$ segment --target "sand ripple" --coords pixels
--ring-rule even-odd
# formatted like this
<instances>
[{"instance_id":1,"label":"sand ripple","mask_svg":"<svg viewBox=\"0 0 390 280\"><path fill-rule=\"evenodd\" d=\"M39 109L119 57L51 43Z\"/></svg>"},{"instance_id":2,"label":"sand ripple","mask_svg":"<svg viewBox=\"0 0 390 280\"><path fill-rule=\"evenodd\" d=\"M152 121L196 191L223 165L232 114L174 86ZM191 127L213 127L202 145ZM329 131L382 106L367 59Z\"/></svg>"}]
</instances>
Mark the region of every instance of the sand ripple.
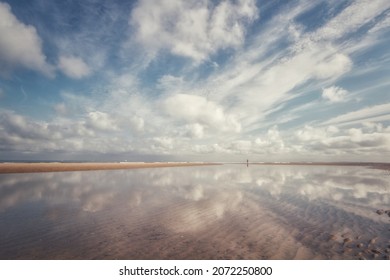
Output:
<instances>
[{"instance_id":1,"label":"sand ripple","mask_svg":"<svg viewBox=\"0 0 390 280\"><path fill-rule=\"evenodd\" d=\"M386 206L390 200L390 192L388 182L380 177L378 171L359 167L345 169L326 167L271 167L259 166L249 169L238 166L206 166L200 167L173 168L142 170L81 172L4 175L0 177L0 258L5 259L388 259L390 247L389 236L389 210Z\"/></svg>"}]
</instances>

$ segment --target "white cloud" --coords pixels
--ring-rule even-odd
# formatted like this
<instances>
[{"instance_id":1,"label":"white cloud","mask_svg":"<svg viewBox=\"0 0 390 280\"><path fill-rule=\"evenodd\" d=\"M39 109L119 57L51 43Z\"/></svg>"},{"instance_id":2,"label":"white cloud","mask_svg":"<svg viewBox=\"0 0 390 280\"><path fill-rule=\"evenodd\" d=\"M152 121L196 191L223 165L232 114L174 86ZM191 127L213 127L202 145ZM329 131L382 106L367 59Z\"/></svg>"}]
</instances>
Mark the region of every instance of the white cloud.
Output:
<instances>
[{"instance_id":1,"label":"white cloud","mask_svg":"<svg viewBox=\"0 0 390 280\"><path fill-rule=\"evenodd\" d=\"M352 69L352 62L350 58L346 55L341 53L337 53L332 55L328 58L324 58L321 62L320 60L319 63L315 68L315 74L318 78L323 79L338 77Z\"/></svg>"},{"instance_id":2,"label":"white cloud","mask_svg":"<svg viewBox=\"0 0 390 280\"><path fill-rule=\"evenodd\" d=\"M81 58L73 56L60 56L58 64L59 69L66 75L71 78L78 79L83 78L91 74L91 70L87 64Z\"/></svg>"},{"instance_id":3,"label":"white cloud","mask_svg":"<svg viewBox=\"0 0 390 280\"><path fill-rule=\"evenodd\" d=\"M390 151L390 133L383 128L383 125L375 123L366 123L365 125L352 127L347 129L342 129L334 126L320 127L305 126L304 128L298 130L295 134L296 139L292 138L288 140L294 145L300 146L301 150L300 149L301 154L307 153L309 155L315 152L317 156L331 155L333 156L342 155L345 157L353 155L361 156L364 155L376 155L378 158L382 154Z\"/></svg>"},{"instance_id":4,"label":"white cloud","mask_svg":"<svg viewBox=\"0 0 390 280\"><path fill-rule=\"evenodd\" d=\"M325 139L339 132L338 128L334 126L329 126L324 128L322 127L319 128L310 126L311 125L305 125L303 129L298 129L295 133L296 137L301 141L317 141Z\"/></svg>"},{"instance_id":5,"label":"white cloud","mask_svg":"<svg viewBox=\"0 0 390 280\"><path fill-rule=\"evenodd\" d=\"M242 0L234 2L228 1L222 1L217 4L207 0L199 1L161 1L143 0L132 10L131 17L129 21L130 25L136 29L136 40L151 53L155 53L162 49L166 49L173 54L190 58L197 62L205 61L212 54L221 49L232 48L236 48L242 45L244 40L246 25L257 18L257 9L254 0Z\"/></svg>"},{"instance_id":6,"label":"white cloud","mask_svg":"<svg viewBox=\"0 0 390 280\"><path fill-rule=\"evenodd\" d=\"M49 152L86 153L90 152L97 153L101 153L130 152L132 149L127 137L122 137L113 118L102 112L96 111L89 114L86 119L55 118L49 122L40 122L33 119L29 119L13 112L7 111L0 111L0 120L2 124L0 127L0 149L7 151L17 151L23 154L36 153L45 156Z\"/></svg>"},{"instance_id":7,"label":"white cloud","mask_svg":"<svg viewBox=\"0 0 390 280\"><path fill-rule=\"evenodd\" d=\"M119 62L114 60L113 68L107 67L102 75L105 79L92 86L90 94L63 93L59 102L52 107L57 115L50 121L40 122L17 114L9 115L0 128L0 143L5 147L30 150L50 149L100 152L135 151L145 154L187 156L201 154L211 160L239 158L246 153L268 160L306 156L347 155L353 153L360 155L381 155L387 148L389 128L384 125L390 120L390 106L386 104L363 108L365 99L372 91L360 92L348 81L342 81L351 91L335 86L343 75L354 70L355 55L350 46L367 37L362 31L358 38L350 34L369 22L381 12L377 0L366 15L364 9L356 9L363 1L351 2L332 20L312 32L296 22L296 17L318 4L311 1L304 3L299 1L283 6L276 16L272 14L246 38L246 28L257 18L258 11L254 1L157 1L145 0L134 4L129 23L133 30L131 46L137 43L154 58L153 65L139 67L139 58L133 52ZM86 77L105 63L104 53L116 45L92 48L104 32L91 39L84 49L80 43L72 46L73 41L81 42L92 33L86 29L64 38L63 43L54 44L62 55L58 60L57 70L72 78L78 79ZM188 58L173 67L165 67L166 52ZM321 99L309 100L322 89L322 99L329 101L326 105ZM347 103L351 96L361 97L362 102ZM89 54L102 53L101 59L90 58ZM373 46L370 38L362 49ZM217 53L218 63L209 61ZM344 102L340 113L341 106L331 106L338 102ZM198 68L194 67L195 63L207 62ZM378 83L378 89L385 89L384 85ZM154 75L148 75L150 66ZM229 48L229 52L218 52ZM119 49L123 46L119 39Z\"/></svg>"},{"instance_id":8,"label":"white cloud","mask_svg":"<svg viewBox=\"0 0 390 280\"><path fill-rule=\"evenodd\" d=\"M140 132L144 131L144 126L145 124L144 119L138 116L134 116L130 118L130 122L134 131Z\"/></svg>"},{"instance_id":9,"label":"white cloud","mask_svg":"<svg viewBox=\"0 0 390 280\"><path fill-rule=\"evenodd\" d=\"M107 131L118 130L118 128L114 120L106 113L97 111L93 111L88 113L87 124L96 129Z\"/></svg>"},{"instance_id":10,"label":"white cloud","mask_svg":"<svg viewBox=\"0 0 390 280\"><path fill-rule=\"evenodd\" d=\"M333 103L344 102L347 100L348 91L342 88L334 86L331 87L323 89L322 96L324 99L329 101Z\"/></svg>"},{"instance_id":11,"label":"white cloud","mask_svg":"<svg viewBox=\"0 0 390 280\"><path fill-rule=\"evenodd\" d=\"M171 151L174 147L174 141L172 138L163 136L164 137L154 137L152 140L153 143L151 147L155 152L162 153L167 153Z\"/></svg>"},{"instance_id":12,"label":"white cloud","mask_svg":"<svg viewBox=\"0 0 390 280\"><path fill-rule=\"evenodd\" d=\"M66 141L60 141L64 136L63 131L58 126L44 122L39 122L25 118L25 117L10 111L0 111L0 118L2 125L0 128L0 149L7 151L18 151L22 153L41 152L56 149L57 145L62 145Z\"/></svg>"},{"instance_id":13,"label":"white cloud","mask_svg":"<svg viewBox=\"0 0 390 280\"><path fill-rule=\"evenodd\" d=\"M390 120L390 103L385 103L387 104L376 105L371 107L367 107L356 111L346 113L336 117L332 118L329 120L323 123L324 125L333 124L349 124L354 122L358 122L360 123L374 117L381 117L383 116L382 120Z\"/></svg>"},{"instance_id":14,"label":"white cloud","mask_svg":"<svg viewBox=\"0 0 390 280\"><path fill-rule=\"evenodd\" d=\"M326 146L321 149L336 149L342 153L346 153L351 152L355 154L372 154L376 153L380 155L380 153L386 152L390 152L390 133L364 133L359 129L349 129L347 135L331 138L323 139L322 144Z\"/></svg>"},{"instance_id":15,"label":"white cloud","mask_svg":"<svg viewBox=\"0 0 390 280\"><path fill-rule=\"evenodd\" d=\"M385 17L377 23L375 25L373 28L369 30L369 33L373 33L377 32L386 31L390 26L390 13L387 13Z\"/></svg>"},{"instance_id":16,"label":"white cloud","mask_svg":"<svg viewBox=\"0 0 390 280\"><path fill-rule=\"evenodd\" d=\"M286 147L285 142L280 134L278 127L276 125L268 129L267 133L262 136L255 139L253 149L254 153L261 154L267 154L271 155L274 154L287 153L289 149L290 148Z\"/></svg>"},{"instance_id":17,"label":"white cloud","mask_svg":"<svg viewBox=\"0 0 390 280\"><path fill-rule=\"evenodd\" d=\"M237 140L232 142L229 148L233 151L237 153L241 153L246 154L250 152L252 147L252 145L251 141L245 140Z\"/></svg>"},{"instance_id":18,"label":"white cloud","mask_svg":"<svg viewBox=\"0 0 390 280\"><path fill-rule=\"evenodd\" d=\"M360 0L352 3L347 7L339 14L331 20L323 27L311 35L313 40L333 40L341 38L345 35L355 31L359 28L373 20L377 16L390 7L389 1L385 0Z\"/></svg>"},{"instance_id":19,"label":"white cloud","mask_svg":"<svg viewBox=\"0 0 390 280\"><path fill-rule=\"evenodd\" d=\"M187 136L191 138L200 139L204 137L204 126L198 123L193 123L195 124L186 125L185 128L187 132L186 135Z\"/></svg>"},{"instance_id":20,"label":"white cloud","mask_svg":"<svg viewBox=\"0 0 390 280\"><path fill-rule=\"evenodd\" d=\"M305 49L300 52L292 54L282 51L278 54L283 58L270 60L267 58L258 62L253 58L249 61L242 62L246 54L238 54L235 61L230 66L211 78L214 82L215 89L213 91L219 93L214 98L221 104L226 103L230 108L231 112L240 116L240 121L244 127L253 129L252 125L257 125L263 122L265 117L277 107L291 99L298 96L294 89L313 79L323 81L336 79L350 70L352 66L351 58L339 52L334 47L322 46L318 45Z\"/></svg>"},{"instance_id":21,"label":"white cloud","mask_svg":"<svg viewBox=\"0 0 390 280\"><path fill-rule=\"evenodd\" d=\"M204 98L206 97L186 94L176 94L166 98L163 102L163 105L166 113L175 119L191 123L199 123L221 131L227 131L238 132L241 130L241 126L233 115L229 115L225 113L222 107L215 103Z\"/></svg>"},{"instance_id":22,"label":"white cloud","mask_svg":"<svg viewBox=\"0 0 390 280\"><path fill-rule=\"evenodd\" d=\"M0 64L2 65L0 69L0 74L7 75L14 69L20 67L26 68L40 72L51 77L54 75L54 68L48 64L42 49L42 42L34 26L24 24L18 20L12 12L10 6L6 3L0 2Z\"/></svg>"},{"instance_id":23,"label":"white cloud","mask_svg":"<svg viewBox=\"0 0 390 280\"><path fill-rule=\"evenodd\" d=\"M367 130L369 132L383 132L384 130L383 124L379 123L367 122L363 122L362 124L365 130Z\"/></svg>"}]
</instances>

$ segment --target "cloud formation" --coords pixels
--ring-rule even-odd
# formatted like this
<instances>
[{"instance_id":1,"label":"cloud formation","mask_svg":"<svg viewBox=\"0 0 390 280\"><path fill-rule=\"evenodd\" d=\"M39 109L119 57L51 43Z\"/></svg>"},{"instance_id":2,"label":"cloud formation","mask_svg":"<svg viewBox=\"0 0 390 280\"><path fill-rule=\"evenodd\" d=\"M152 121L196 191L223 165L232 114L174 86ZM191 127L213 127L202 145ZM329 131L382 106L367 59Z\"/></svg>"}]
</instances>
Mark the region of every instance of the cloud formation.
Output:
<instances>
[{"instance_id":1,"label":"cloud formation","mask_svg":"<svg viewBox=\"0 0 390 280\"><path fill-rule=\"evenodd\" d=\"M390 110L388 74L390 68L388 11L390 4L383 0L346 2L342 5L335 1L298 1L267 4L249 0L235 1L159 1L141 0L131 4L121 1L93 1L53 3L43 6L32 0L28 10L15 3L1 3L0 60L4 65L0 87L4 93L1 99L0 143L3 157L34 158L61 155L78 156L84 159L99 155L103 158L134 159L235 161L249 158L260 161L315 160L379 160L388 153ZM33 11L45 10L48 19ZM61 75L53 76L55 70L64 74L68 79ZM28 99L23 95L28 90Z\"/></svg>"},{"instance_id":2,"label":"cloud formation","mask_svg":"<svg viewBox=\"0 0 390 280\"><path fill-rule=\"evenodd\" d=\"M132 11L129 23L135 30L136 40L154 56L161 50L167 50L173 54L189 58L197 62L201 62L207 59L221 49L234 48L241 46L244 42L246 26L255 20L258 16L256 4L254 0L227 1L223 1L216 3L207 0L199 1L159 1L157 4L155 1L145 0L139 2Z\"/></svg>"},{"instance_id":3,"label":"cloud formation","mask_svg":"<svg viewBox=\"0 0 390 280\"><path fill-rule=\"evenodd\" d=\"M12 12L10 5L0 2L0 61L1 65L0 72L1 75L8 75L16 68L22 67L25 68L38 71L50 77L54 75L54 68L47 61L42 49L42 41L38 34L36 29L32 25L27 25L17 19Z\"/></svg>"},{"instance_id":4,"label":"cloud formation","mask_svg":"<svg viewBox=\"0 0 390 280\"><path fill-rule=\"evenodd\" d=\"M204 125L216 130L231 131L239 133L241 129L240 125L234 117L234 116L225 114L223 108L201 96L184 94L177 94L170 96L163 101L163 105L166 113L175 119L183 121L187 123L192 123L195 125L194 130L201 130L200 125Z\"/></svg>"},{"instance_id":5,"label":"cloud formation","mask_svg":"<svg viewBox=\"0 0 390 280\"><path fill-rule=\"evenodd\" d=\"M324 124L351 124L360 122L365 121L375 120L380 121L386 121L390 120L390 103L367 107L355 111L349 112L327 120Z\"/></svg>"},{"instance_id":6,"label":"cloud formation","mask_svg":"<svg viewBox=\"0 0 390 280\"><path fill-rule=\"evenodd\" d=\"M60 56L58 64L59 69L66 75L71 78L78 79L85 77L89 75L90 75L91 71L90 67L80 58L72 56Z\"/></svg>"},{"instance_id":7,"label":"cloud formation","mask_svg":"<svg viewBox=\"0 0 390 280\"><path fill-rule=\"evenodd\" d=\"M331 87L323 89L322 93L322 97L326 100L327 100L333 103L341 102L345 102L347 97L348 91L342 88L334 86Z\"/></svg>"}]
</instances>

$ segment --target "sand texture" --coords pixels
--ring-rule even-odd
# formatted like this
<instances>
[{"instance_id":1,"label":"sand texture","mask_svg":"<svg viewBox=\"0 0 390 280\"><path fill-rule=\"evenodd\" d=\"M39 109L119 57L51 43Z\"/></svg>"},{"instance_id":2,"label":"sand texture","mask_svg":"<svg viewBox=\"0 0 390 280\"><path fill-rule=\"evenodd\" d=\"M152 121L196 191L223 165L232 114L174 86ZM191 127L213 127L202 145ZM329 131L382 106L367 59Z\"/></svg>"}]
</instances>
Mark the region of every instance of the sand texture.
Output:
<instances>
[{"instance_id":1,"label":"sand texture","mask_svg":"<svg viewBox=\"0 0 390 280\"><path fill-rule=\"evenodd\" d=\"M0 175L0 259L287 259L376 259L381 260L390 258L390 189L387 171L357 166L273 166L214 165L206 166L77 172L62 172Z\"/></svg>"}]
</instances>

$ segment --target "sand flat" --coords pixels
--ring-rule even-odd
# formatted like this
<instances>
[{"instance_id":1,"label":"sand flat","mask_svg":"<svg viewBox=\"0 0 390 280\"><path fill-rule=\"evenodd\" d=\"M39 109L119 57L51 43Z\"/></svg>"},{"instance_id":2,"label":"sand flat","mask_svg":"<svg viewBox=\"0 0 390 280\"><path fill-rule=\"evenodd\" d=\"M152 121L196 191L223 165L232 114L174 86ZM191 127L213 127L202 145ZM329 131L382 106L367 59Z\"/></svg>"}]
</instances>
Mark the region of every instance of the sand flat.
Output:
<instances>
[{"instance_id":1,"label":"sand flat","mask_svg":"<svg viewBox=\"0 0 390 280\"><path fill-rule=\"evenodd\" d=\"M4 163L0 164L0 174L9 173L23 173L46 172L78 171L103 170L118 170L122 169L145 168L170 167L194 166L205 165L215 165L212 163L168 162L156 162L152 163L132 162L114 162L78 163L64 163L55 162L51 163Z\"/></svg>"},{"instance_id":2,"label":"sand flat","mask_svg":"<svg viewBox=\"0 0 390 280\"><path fill-rule=\"evenodd\" d=\"M0 259L287 259L390 259L390 244L388 236L390 223L390 191L387 171L360 166L342 166L264 165L227 164L207 166L190 166L170 168L143 168L124 170L103 170L91 172L52 172L13 174L1 174L0 179Z\"/></svg>"}]
</instances>

